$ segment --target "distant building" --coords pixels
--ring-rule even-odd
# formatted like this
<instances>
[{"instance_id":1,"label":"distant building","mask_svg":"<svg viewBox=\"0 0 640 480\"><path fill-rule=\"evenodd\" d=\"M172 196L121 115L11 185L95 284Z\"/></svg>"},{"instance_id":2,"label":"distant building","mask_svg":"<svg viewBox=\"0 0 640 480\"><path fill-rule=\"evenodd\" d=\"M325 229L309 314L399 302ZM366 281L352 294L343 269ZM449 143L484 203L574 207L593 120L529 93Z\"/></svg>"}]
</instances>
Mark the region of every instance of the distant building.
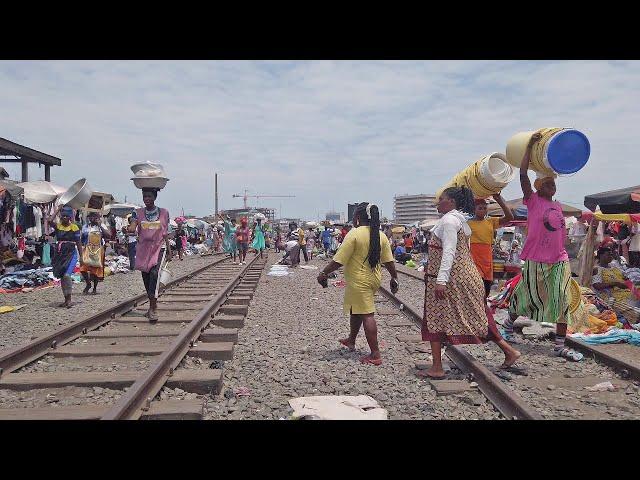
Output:
<instances>
[{"instance_id":1,"label":"distant building","mask_svg":"<svg viewBox=\"0 0 640 480\"><path fill-rule=\"evenodd\" d=\"M403 195L394 196L394 223L403 224L411 224L415 222L430 219L435 219L439 218L436 206L436 199L434 194L423 194L411 195L405 194Z\"/></svg>"},{"instance_id":2,"label":"distant building","mask_svg":"<svg viewBox=\"0 0 640 480\"><path fill-rule=\"evenodd\" d=\"M341 213L337 212L327 212L325 216L325 220L335 222L339 222L343 219Z\"/></svg>"},{"instance_id":3,"label":"distant building","mask_svg":"<svg viewBox=\"0 0 640 480\"><path fill-rule=\"evenodd\" d=\"M241 217L247 217L249 222L252 222L254 217L258 213L262 213L266 217L267 221L273 223L275 216L275 210L268 208L250 208L248 209L241 208L237 209L231 209L219 211L221 215L229 215L232 219L236 219L238 222Z\"/></svg>"}]
</instances>

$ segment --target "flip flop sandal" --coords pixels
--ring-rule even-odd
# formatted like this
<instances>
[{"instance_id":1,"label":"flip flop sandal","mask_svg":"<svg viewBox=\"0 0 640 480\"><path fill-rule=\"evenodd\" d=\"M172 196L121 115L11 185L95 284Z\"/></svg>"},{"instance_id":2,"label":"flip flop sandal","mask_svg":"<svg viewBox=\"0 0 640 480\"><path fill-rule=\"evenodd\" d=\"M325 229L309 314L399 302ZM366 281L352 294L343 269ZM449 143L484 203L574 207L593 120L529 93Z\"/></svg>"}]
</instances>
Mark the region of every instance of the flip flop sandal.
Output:
<instances>
[{"instance_id":1,"label":"flip flop sandal","mask_svg":"<svg viewBox=\"0 0 640 480\"><path fill-rule=\"evenodd\" d=\"M339 343L344 346L348 348L350 352L351 351L355 351L355 346L352 347L351 345L346 342L342 340L339 340Z\"/></svg>"},{"instance_id":2,"label":"flip flop sandal","mask_svg":"<svg viewBox=\"0 0 640 480\"><path fill-rule=\"evenodd\" d=\"M149 312L149 313L148 317L150 322L156 322L158 321L158 317L157 313Z\"/></svg>"},{"instance_id":3,"label":"flip flop sandal","mask_svg":"<svg viewBox=\"0 0 640 480\"><path fill-rule=\"evenodd\" d=\"M377 366L380 366L382 363L382 359L372 359L369 357L362 357L361 359L360 357L360 362L364 364L369 364Z\"/></svg>"},{"instance_id":4,"label":"flip flop sandal","mask_svg":"<svg viewBox=\"0 0 640 480\"><path fill-rule=\"evenodd\" d=\"M566 347L559 350L553 350L553 354L556 356L562 357L570 360L576 362L580 361L584 358L583 354L572 349Z\"/></svg>"}]
</instances>

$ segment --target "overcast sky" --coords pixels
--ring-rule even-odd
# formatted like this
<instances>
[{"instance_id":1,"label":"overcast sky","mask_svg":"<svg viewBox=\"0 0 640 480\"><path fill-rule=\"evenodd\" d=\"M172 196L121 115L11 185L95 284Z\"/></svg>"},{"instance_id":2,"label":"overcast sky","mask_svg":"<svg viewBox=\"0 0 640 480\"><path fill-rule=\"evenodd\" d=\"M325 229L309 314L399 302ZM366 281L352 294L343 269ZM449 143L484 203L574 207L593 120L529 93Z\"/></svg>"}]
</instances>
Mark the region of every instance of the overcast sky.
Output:
<instances>
[{"instance_id":1,"label":"overcast sky","mask_svg":"<svg viewBox=\"0 0 640 480\"><path fill-rule=\"evenodd\" d=\"M585 194L639 184L640 62L564 61L545 62L509 61L162 61L0 61L0 136L60 158L64 166L52 168L52 182L66 187L82 176L97 190L111 193L119 200L140 201L140 194L131 181L130 165L147 160L163 164L171 180L157 201L175 216L182 212L202 216L214 211L213 174L219 172L219 208L241 208L243 199L231 197L236 193L293 195L297 198L258 199L257 205L281 209L284 216L315 219L333 208L346 213L347 202L372 201L380 205L384 215L392 216L394 194L433 193L462 168L489 152L504 151L508 138L516 132L554 126L573 127L585 133L591 142L591 157L585 169L558 182L557 199L581 205ZM507 200L519 196L517 180L503 193ZM44 169L30 166L30 180L44 179ZM20 177L20 165L2 164L15 179Z\"/></svg>"}]
</instances>

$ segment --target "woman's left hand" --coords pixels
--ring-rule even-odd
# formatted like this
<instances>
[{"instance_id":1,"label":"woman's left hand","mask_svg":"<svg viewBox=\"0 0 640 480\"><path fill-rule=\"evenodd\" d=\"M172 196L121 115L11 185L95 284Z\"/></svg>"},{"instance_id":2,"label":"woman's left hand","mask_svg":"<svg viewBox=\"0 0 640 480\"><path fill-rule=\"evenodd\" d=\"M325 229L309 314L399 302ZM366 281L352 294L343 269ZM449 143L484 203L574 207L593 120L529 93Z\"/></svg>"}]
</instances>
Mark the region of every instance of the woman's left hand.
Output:
<instances>
[{"instance_id":1,"label":"woman's left hand","mask_svg":"<svg viewBox=\"0 0 640 480\"><path fill-rule=\"evenodd\" d=\"M435 295L438 300L445 300L446 298L446 285L444 285L436 284L435 289Z\"/></svg>"}]
</instances>

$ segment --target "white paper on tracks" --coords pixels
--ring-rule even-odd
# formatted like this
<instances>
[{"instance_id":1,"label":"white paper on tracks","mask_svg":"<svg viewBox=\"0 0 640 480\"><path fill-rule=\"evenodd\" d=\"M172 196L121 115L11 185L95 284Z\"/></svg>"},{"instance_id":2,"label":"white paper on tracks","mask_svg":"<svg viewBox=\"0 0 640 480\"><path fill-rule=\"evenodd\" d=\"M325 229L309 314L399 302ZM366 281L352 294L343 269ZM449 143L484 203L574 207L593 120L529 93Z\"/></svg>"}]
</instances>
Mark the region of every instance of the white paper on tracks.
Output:
<instances>
[{"instance_id":1,"label":"white paper on tracks","mask_svg":"<svg viewBox=\"0 0 640 480\"><path fill-rule=\"evenodd\" d=\"M358 396L322 396L300 397L289 400L289 404L294 410L293 417L297 418L305 416L314 416L324 420L388 420L388 411L380 406L372 397L365 395Z\"/></svg>"}]
</instances>

